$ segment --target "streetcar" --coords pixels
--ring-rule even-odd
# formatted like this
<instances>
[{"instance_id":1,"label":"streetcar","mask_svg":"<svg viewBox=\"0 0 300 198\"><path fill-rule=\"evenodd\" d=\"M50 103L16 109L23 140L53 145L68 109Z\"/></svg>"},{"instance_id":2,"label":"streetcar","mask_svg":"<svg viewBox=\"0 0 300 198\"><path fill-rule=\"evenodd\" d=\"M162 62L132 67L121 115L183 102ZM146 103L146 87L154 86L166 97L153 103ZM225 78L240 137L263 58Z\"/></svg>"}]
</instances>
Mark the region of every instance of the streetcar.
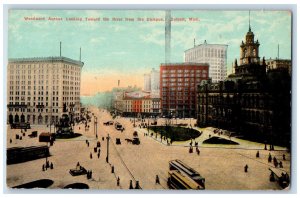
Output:
<instances>
[{"instance_id":1,"label":"streetcar","mask_svg":"<svg viewBox=\"0 0 300 198\"><path fill-rule=\"evenodd\" d=\"M196 182L201 186L201 189L205 189L205 178L202 177L197 171L185 164L180 160L176 159L177 160L171 160L169 163L169 170L175 170L180 171L180 173L189 177Z\"/></svg>"},{"instance_id":2,"label":"streetcar","mask_svg":"<svg viewBox=\"0 0 300 198\"><path fill-rule=\"evenodd\" d=\"M8 148L7 151L7 164L13 164L17 163L24 162L45 157L49 156L49 147L47 146L32 146L28 147L16 147Z\"/></svg>"},{"instance_id":3,"label":"streetcar","mask_svg":"<svg viewBox=\"0 0 300 198\"><path fill-rule=\"evenodd\" d=\"M199 190L201 189L200 185L189 177L185 175L181 174L182 173L177 170L170 170L168 173L168 179L167 183L169 188L171 189L188 190L188 189L195 190Z\"/></svg>"}]
</instances>

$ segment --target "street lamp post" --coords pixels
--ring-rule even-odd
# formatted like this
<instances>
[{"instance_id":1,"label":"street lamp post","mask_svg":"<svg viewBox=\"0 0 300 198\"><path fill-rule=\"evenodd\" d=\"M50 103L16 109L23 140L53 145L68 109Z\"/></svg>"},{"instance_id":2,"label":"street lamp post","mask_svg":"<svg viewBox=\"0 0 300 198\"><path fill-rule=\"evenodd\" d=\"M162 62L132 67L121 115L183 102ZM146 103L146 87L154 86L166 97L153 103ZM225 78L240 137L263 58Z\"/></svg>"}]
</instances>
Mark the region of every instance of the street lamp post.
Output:
<instances>
[{"instance_id":1,"label":"street lamp post","mask_svg":"<svg viewBox=\"0 0 300 198\"><path fill-rule=\"evenodd\" d=\"M107 137L106 136L107 142L107 154L106 161L108 164L109 160L109 138L110 140L109 133Z\"/></svg>"},{"instance_id":2,"label":"street lamp post","mask_svg":"<svg viewBox=\"0 0 300 198\"><path fill-rule=\"evenodd\" d=\"M94 129L96 136L96 138L98 138L97 131L97 117L95 115L94 120Z\"/></svg>"},{"instance_id":3,"label":"street lamp post","mask_svg":"<svg viewBox=\"0 0 300 198\"><path fill-rule=\"evenodd\" d=\"M133 127L135 127L135 115L133 115L134 120L132 121L134 122Z\"/></svg>"},{"instance_id":4,"label":"street lamp post","mask_svg":"<svg viewBox=\"0 0 300 198\"><path fill-rule=\"evenodd\" d=\"M148 123L147 127L148 131L148 136L149 134L149 120L150 118L148 116Z\"/></svg>"}]
</instances>

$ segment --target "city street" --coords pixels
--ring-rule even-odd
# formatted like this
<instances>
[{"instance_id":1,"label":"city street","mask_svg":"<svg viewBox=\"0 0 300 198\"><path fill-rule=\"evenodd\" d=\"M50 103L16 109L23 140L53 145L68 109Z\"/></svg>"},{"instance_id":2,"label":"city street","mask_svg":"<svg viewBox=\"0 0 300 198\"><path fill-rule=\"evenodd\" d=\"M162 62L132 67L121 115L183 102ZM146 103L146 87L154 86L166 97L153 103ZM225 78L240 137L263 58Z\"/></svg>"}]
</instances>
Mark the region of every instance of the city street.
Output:
<instances>
[{"instance_id":1,"label":"city street","mask_svg":"<svg viewBox=\"0 0 300 198\"><path fill-rule=\"evenodd\" d=\"M76 125L74 129L76 133L81 133L82 136L71 139L57 139L50 148L51 156L47 159L54 164L54 169L49 169L42 172L42 166L45 162L45 158L12 165L7 165L7 186L12 187L40 179L52 179L54 182L49 188L53 189L62 188L66 185L79 182L87 184L90 189L129 189L130 179L135 189L137 180L142 190L168 189L167 183L168 169L169 169L168 162L174 159L179 159L198 171L205 178L206 190L278 190L282 188L275 182L269 182L270 173L269 168L274 167L274 163L268 163L268 159L269 153L283 163L283 170L290 174L290 153L286 152L284 148L275 146L275 151L264 150L264 144L256 143L243 140L232 137L231 140L238 142L240 145L210 145L201 143L210 136L218 136L218 134L214 134L212 128L196 129L203 131L202 135L195 140L200 146L200 156L195 151L189 154L189 145L190 141L182 142L174 142L170 147L158 135L157 139L148 135L147 129L137 127L133 128L132 119L118 117L114 120L122 124L126 128L123 132L116 130L114 125L106 126L102 123L113 119L108 111L89 106L89 110L94 114L89 125L89 130L85 130L84 124ZM50 128L45 126L32 126L32 129L28 130L22 140L15 140L16 134L21 134L19 129L10 129L8 125L7 136L7 147L42 145L46 145L46 143L39 143L37 138L31 138L27 136L33 131L38 131L38 133L50 131ZM87 179L86 175L78 176L72 176L69 172L70 169L74 169L78 162L88 170L92 170L92 179ZM133 131L138 131L138 136L141 142L140 146L125 142L125 139L133 139ZM101 152L99 160L94 150L98 140L101 144ZM177 121L194 126L195 120L186 119ZM109 145L109 154L108 163L106 162L107 146L107 140L108 134L110 138ZM162 118L158 120L158 125L166 123L166 119ZM122 144L116 145L116 138L120 138ZM97 116L97 129L95 129L94 116ZM160 184L155 183L156 174L160 180ZM248 172L244 172L244 166L248 164ZM118 176L120 180L120 186L116 185ZM281 160L284 153L286 157L286 161ZM260 151L260 157L256 158L257 151ZM137 126L141 123L135 120ZM86 143L87 139L89 142L89 147ZM220 135L225 138L229 138L224 135ZM92 152L92 159L89 157ZM176 119L171 121L175 123ZM96 132L98 136L96 140Z\"/></svg>"}]
</instances>

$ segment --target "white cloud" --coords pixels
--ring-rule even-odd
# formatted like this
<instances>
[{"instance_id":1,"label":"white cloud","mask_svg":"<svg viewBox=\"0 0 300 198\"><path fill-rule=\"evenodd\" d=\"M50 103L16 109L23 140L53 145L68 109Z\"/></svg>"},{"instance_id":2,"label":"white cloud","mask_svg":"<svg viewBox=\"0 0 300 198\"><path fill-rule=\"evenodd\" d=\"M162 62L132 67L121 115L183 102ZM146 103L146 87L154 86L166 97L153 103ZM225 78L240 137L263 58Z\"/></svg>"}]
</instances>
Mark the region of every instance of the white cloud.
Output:
<instances>
[{"instance_id":1,"label":"white cloud","mask_svg":"<svg viewBox=\"0 0 300 198\"><path fill-rule=\"evenodd\" d=\"M165 42L164 37L165 39L164 34L164 29L160 29L156 28L158 29L153 29L150 33L143 35L143 33L140 37L140 39L144 42L148 43L152 43L156 44L160 46L164 46Z\"/></svg>"},{"instance_id":2,"label":"white cloud","mask_svg":"<svg viewBox=\"0 0 300 198\"><path fill-rule=\"evenodd\" d=\"M92 38L88 41L92 44L97 44L101 43L107 39L103 37L94 37Z\"/></svg>"}]
</instances>

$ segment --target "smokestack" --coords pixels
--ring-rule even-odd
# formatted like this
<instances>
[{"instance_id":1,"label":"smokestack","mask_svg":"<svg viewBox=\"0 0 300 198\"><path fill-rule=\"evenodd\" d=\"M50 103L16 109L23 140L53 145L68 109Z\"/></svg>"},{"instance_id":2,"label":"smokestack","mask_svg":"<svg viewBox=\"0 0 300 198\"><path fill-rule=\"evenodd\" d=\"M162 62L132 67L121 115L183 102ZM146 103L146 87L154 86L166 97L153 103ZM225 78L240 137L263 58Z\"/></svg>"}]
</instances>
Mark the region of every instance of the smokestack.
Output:
<instances>
[{"instance_id":1,"label":"smokestack","mask_svg":"<svg viewBox=\"0 0 300 198\"><path fill-rule=\"evenodd\" d=\"M171 12L170 10L166 10L165 13L165 63L170 63L171 51Z\"/></svg>"},{"instance_id":2,"label":"smokestack","mask_svg":"<svg viewBox=\"0 0 300 198\"><path fill-rule=\"evenodd\" d=\"M61 41L60 43L60 58L61 56Z\"/></svg>"}]
</instances>

